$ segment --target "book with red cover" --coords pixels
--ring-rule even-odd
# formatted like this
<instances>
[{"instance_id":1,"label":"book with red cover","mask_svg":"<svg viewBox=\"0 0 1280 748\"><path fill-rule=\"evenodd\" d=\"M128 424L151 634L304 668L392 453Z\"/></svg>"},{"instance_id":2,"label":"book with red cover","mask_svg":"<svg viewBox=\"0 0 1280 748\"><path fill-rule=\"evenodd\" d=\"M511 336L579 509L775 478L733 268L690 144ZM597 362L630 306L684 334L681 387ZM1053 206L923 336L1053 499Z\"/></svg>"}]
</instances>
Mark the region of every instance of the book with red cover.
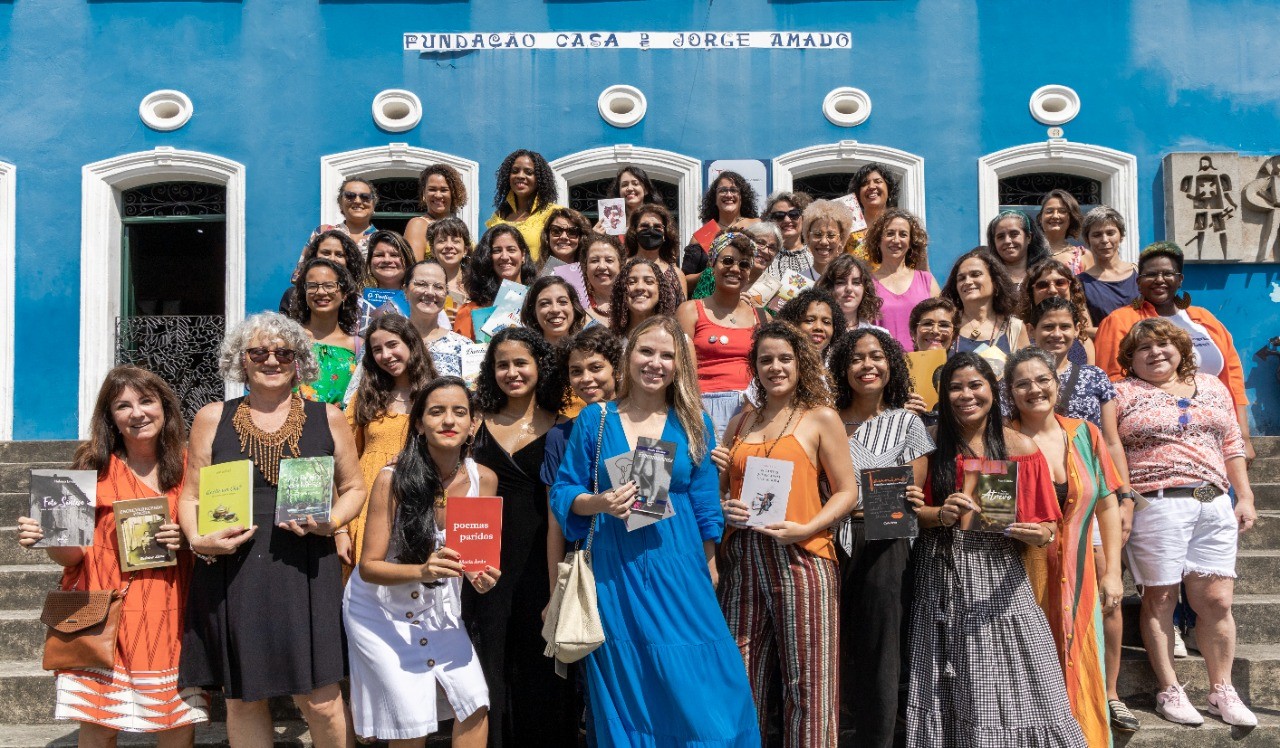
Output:
<instances>
[{"instance_id":1,"label":"book with red cover","mask_svg":"<svg viewBox=\"0 0 1280 748\"><path fill-rule=\"evenodd\" d=\"M705 251L709 251L713 240L720 230L718 223L713 220L708 222L694 232L693 237Z\"/></svg>"},{"instance_id":2,"label":"book with red cover","mask_svg":"<svg viewBox=\"0 0 1280 748\"><path fill-rule=\"evenodd\" d=\"M450 497L446 513L446 546L461 555L461 561L466 572L483 572L488 565L500 569L500 560L502 525L502 497Z\"/></svg>"}]
</instances>

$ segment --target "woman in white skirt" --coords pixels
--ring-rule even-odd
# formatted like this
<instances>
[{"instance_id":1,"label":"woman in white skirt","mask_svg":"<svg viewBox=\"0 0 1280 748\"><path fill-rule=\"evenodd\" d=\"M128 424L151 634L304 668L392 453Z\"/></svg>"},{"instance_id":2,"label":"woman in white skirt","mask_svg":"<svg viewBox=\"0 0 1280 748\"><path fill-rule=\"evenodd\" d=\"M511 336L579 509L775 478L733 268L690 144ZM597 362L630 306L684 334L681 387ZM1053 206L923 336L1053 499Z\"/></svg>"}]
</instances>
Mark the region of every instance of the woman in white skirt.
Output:
<instances>
[{"instance_id":1,"label":"woman in white skirt","mask_svg":"<svg viewBox=\"0 0 1280 748\"><path fill-rule=\"evenodd\" d=\"M460 594L463 571L459 553L444 546L444 520L450 498L496 494L497 477L465 455L476 428L470 394L460 378L443 376L429 383L414 399L407 442L394 466L382 469L371 490L363 556L344 593L344 616L350 656L351 702L357 736L390 741L392 748L420 748L442 719L456 718L452 735L454 748L480 748L487 743L489 693L478 659L461 620ZM488 566L483 573L466 575L479 594L492 590L501 572Z\"/></svg>"}]
</instances>

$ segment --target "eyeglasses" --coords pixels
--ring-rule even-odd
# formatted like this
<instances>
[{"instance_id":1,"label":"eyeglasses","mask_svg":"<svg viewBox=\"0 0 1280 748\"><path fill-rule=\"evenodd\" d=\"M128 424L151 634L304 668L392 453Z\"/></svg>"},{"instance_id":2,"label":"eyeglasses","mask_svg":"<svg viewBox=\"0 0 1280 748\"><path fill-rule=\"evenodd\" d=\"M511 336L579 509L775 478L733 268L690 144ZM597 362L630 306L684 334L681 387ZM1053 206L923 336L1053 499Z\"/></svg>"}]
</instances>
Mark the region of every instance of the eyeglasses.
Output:
<instances>
[{"instance_id":1,"label":"eyeglasses","mask_svg":"<svg viewBox=\"0 0 1280 748\"><path fill-rule=\"evenodd\" d=\"M949 322L922 321L917 326L917 331L929 331L950 332L955 329L953 324Z\"/></svg>"},{"instance_id":2,"label":"eyeglasses","mask_svg":"<svg viewBox=\"0 0 1280 748\"><path fill-rule=\"evenodd\" d=\"M1042 389L1048 389L1057 379L1047 376L1042 376L1035 379L1025 379L1019 380L1013 385L1013 389L1018 392L1023 393L1031 391L1033 386Z\"/></svg>"},{"instance_id":3,"label":"eyeglasses","mask_svg":"<svg viewBox=\"0 0 1280 748\"><path fill-rule=\"evenodd\" d=\"M752 260L744 259L736 261L731 257L720 257L718 260L718 265L723 268L731 268L736 264L740 270L748 270L752 264Z\"/></svg>"},{"instance_id":4,"label":"eyeglasses","mask_svg":"<svg viewBox=\"0 0 1280 748\"><path fill-rule=\"evenodd\" d=\"M740 194L740 190L736 187L729 187L720 187L715 190L718 195L736 195Z\"/></svg>"},{"instance_id":5,"label":"eyeglasses","mask_svg":"<svg viewBox=\"0 0 1280 748\"><path fill-rule=\"evenodd\" d=\"M273 354L278 363L287 365L294 362L297 352L291 349L286 348L278 349L271 349L264 347L253 347L245 350L245 353L252 362L256 364L265 364Z\"/></svg>"},{"instance_id":6,"label":"eyeglasses","mask_svg":"<svg viewBox=\"0 0 1280 748\"><path fill-rule=\"evenodd\" d=\"M809 238L814 241L821 240L836 241L840 238L838 233L828 232L824 233L820 232L814 232L809 234Z\"/></svg>"},{"instance_id":7,"label":"eyeglasses","mask_svg":"<svg viewBox=\"0 0 1280 748\"><path fill-rule=\"evenodd\" d=\"M439 292L443 292L447 290L446 284L423 281L412 281L409 286L415 290L421 292L431 290Z\"/></svg>"},{"instance_id":8,"label":"eyeglasses","mask_svg":"<svg viewBox=\"0 0 1280 748\"><path fill-rule=\"evenodd\" d=\"M576 227L565 227L552 225L549 229L549 236L553 237L562 236L567 236L576 237L581 236L581 230Z\"/></svg>"},{"instance_id":9,"label":"eyeglasses","mask_svg":"<svg viewBox=\"0 0 1280 748\"><path fill-rule=\"evenodd\" d=\"M337 282L308 282L304 284L305 291L310 294L321 292L326 293L334 293L340 289L340 284Z\"/></svg>"},{"instance_id":10,"label":"eyeglasses","mask_svg":"<svg viewBox=\"0 0 1280 748\"><path fill-rule=\"evenodd\" d=\"M1167 280L1172 281L1183 275L1181 273L1173 271L1152 271L1139 274L1138 278L1142 280L1155 281Z\"/></svg>"},{"instance_id":11,"label":"eyeglasses","mask_svg":"<svg viewBox=\"0 0 1280 748\"><path fill-rule=\"evenodd\" d=\"M364 192L342 191L342 197L349 202L361 202L370 203L373 199L372 193L368 192Z\"/></svg>"},{"instance_id":12,"label":"eyeglasses","mask_svg":"<svg viewBox=\"0 0 1280 748\"><path fill-rule=\"evenodd\" d=\"M1189 426L1191 419L1189 409L1192 403L1190 399L1184 397L1177 400L1177 405L1180 411L1178 421L1180 428L1185 429Z\"/></svg>"},{"instance_id":13,"label":"eyeglasses","mask_svg":"<svg viewBox=\"0 0 1280 748\"><path fill-rule=\"evenodd\" d=\"M779 223L785 219L796 221L800 219L802 215L802 211L798 208L794 208L787 211L775 211L770 214L769 218L775 223Z\"/></svg>"},{"instance_id":14,"label":"eyeglasses","mask_svg":"<svg viewBox=\"0 0 1280 748\"><path fill-rule=\"evenodd\" d=\"M1058 278L1052 280L1046 279L1042 279L1035 282L1034 289L1040 291L1049 290L1050 288L1057 289L1067 289L1070 285L1070 280L1062 278Z\"/></svg>"}]
</instances>

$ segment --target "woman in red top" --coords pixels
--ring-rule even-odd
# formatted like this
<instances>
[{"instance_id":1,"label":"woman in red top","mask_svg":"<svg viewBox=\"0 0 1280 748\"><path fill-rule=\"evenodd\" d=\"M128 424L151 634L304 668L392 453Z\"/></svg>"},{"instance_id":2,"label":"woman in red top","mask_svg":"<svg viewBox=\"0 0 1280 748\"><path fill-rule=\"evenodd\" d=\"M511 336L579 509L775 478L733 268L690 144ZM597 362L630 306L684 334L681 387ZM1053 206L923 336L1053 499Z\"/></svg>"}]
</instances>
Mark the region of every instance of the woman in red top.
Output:
<instances>
[{"instance_id":1,"label":"woman in red top","mask_svg":"<svg viewBox=\"0 0 1280 748\"><path fill-rule=\"evenodd\" d=\"M915 546L915 597L912 616L907 735L907 746L989 744L1059 746L1086 746L1080 727L1072 715L1051 631L1035 600L1021 556L1022 544L1041 548L1054 541L1061 518L1047 462L1032 439L1005 427L995 410L997 379L986 360L972 352L955 353L942 368L935 451L931 456L926 498L932 505L917 507L922 530ZM991 461L1007 461L1016 464L1016 520L1003 532L978 530L976 523L981 498L962 493L964 470Z\"/></svg>"},{"instance_id":2,"label":"woman in red top","mask_svg":"<svg viewBox=\"0 0 1280 748\"><path fill-rule=\"evenodd\" d=\"M751 376L747 358L751 349L753 330L760 321L755 308L741 296L747 285L755 250L754 242L746 234L739 232L723 232L713 239L708 255L715 283L714 290L709 297L683 302L676 312L676 319L692 342L697 361L697 372L703 407L711 418L717 439L722 438L729 420L740 411Z\"/></svg>"}]
</instances>

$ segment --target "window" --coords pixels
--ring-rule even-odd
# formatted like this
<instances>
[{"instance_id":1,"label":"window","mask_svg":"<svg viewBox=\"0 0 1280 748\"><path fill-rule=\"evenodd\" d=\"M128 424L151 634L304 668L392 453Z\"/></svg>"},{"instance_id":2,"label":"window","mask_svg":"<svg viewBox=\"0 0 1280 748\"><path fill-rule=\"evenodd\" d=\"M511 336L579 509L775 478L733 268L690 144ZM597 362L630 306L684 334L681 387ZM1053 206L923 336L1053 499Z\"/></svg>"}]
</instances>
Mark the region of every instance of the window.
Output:
<instances>
[{"instance_id":1,"label":"window","mask_svg":"<svg viewBox=\"0 0 1280 748\"><path fill-rule=\"evenodd\" d=\"M1064 190L1073 196L1079 204L1082 214L1102 203L1102 184L1100 180L1074 174L1050 172L1035 172L999 179L999 196L1000 210L1020 209L1033 218L1039 215L1041 201L1047 192L1057 189Z\"/></svg>"},{"instance_id":2,"label":"window","mask_svg":"<svg viewBox=\"0 0 1280 748\"><path fill-rule=\"evenodd\" d=\"M378 196L377 208L373 216L373 223L379 230L392 230L403 235L410 219L422 214L419 202L417 178L393 178L372 179L372 184Z\"/></svg>"},{"instance_id":3,"label":"window","mask_svg":"<svg viewBox=\"0 0 1280 748\"><path fill-rule=\"evenodd\" d=\"M593 225L598 219L597 200L609 198L608 189L613 181L613 177L609 177L570 184L568 207L578 211L588 218ZM671 213L679 226L679 186L675 183L654 179L655 184L662 197L663 204Z\"/></svg>"},{"instance_id":4,"label":"window","mask_svg":"<svg viewBox=\"0 0 1280 748\"><path fill-rule=\"evenodd\" d=\"M850 171L838 171L811 175L793 179L792 190L805 192L816 199L834 199L848 194L848 185L856 172Z\"/></svg>"}]
</instances>

